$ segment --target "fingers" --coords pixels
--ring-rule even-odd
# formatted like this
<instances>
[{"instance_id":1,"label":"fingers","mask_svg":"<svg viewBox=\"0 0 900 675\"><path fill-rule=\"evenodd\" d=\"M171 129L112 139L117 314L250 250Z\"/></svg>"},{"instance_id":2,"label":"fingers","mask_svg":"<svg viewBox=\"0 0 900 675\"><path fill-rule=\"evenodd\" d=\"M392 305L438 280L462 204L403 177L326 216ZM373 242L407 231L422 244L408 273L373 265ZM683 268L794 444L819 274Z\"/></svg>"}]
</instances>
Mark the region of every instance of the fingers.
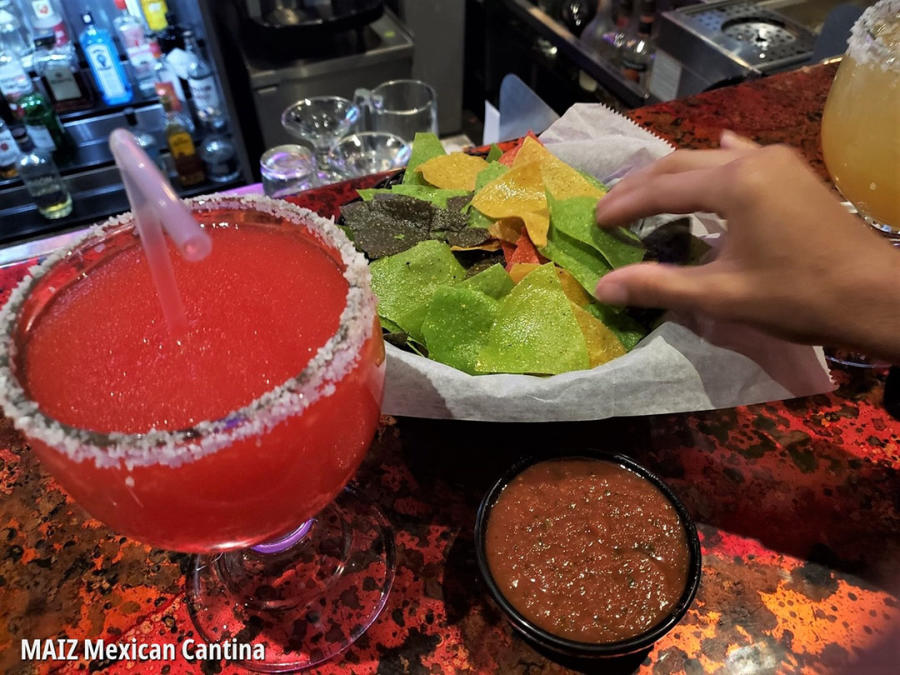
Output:
<instances>
[{"instance_id":1,"label":"fingers","mask_svg":"<svg viewBox=\"0 0 900 675\"><path fill-rule=\"evenodd\" d=\"M727 150L748 151L759 149L761 146L748 138L741 136L730 130L724 130L720 137L720 147Z\"/></svg>"},{"instance_id":2,"label":"fingers","mask_svg":"<svg viewBox=\"0 0 900 675\"><path fill-rule=\"evenodd\" d=\"M708 282L713 264L700 267L684 267L654 263L643 263L628 266L612 271L600 279L595 290L595 296L600 302L620 306L628 305L643 307L674 309L697 308L704 304L708 293L716 291Z\"/></svg>"},{"instance_id":3,"label":"fingers","mask_svg":"<svg viewBox=\"0 0 900 675\"><path fill-rule=\"evenodd\" d=\"M601 227L606 227L624 224L639 218L660 213L691 213L696 211L721 212L720 191L717 186L720 181L717 168L706 168L671 174L651 175L644 180L619 189L612 190L599 201L596 208L596 218Z\"/></svg>"}]
</instances>

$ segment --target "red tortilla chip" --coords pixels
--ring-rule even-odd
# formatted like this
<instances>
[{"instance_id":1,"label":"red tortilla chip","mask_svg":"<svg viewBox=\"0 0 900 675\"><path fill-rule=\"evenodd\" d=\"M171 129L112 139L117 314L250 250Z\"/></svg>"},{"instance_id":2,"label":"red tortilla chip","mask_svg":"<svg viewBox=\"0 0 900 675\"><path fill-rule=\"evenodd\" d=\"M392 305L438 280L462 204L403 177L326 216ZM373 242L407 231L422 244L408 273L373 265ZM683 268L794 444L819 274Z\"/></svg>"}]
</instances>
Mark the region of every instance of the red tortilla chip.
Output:
<instances>
[{"instance_id":1,"label":"red tortilla chip","mask_svg":"<svg viewBox=\"0 0 900 675\"><path fill-rule=\"evenodd\" d=\"M501 247L503 251L506 262L506 267L508 272L512 264L510 261L516 250L516 248L514 245L504 241L501 241Z\"/></svg>"},{"instance_id":2,"label":"red tortilla chip","mask_svg":"<svg viewBox=\"0 0 900 675\"><path fill-rule=\"evenodd\" d=\"M514 161L519 149L524 142L525 138L531 138L539 142L540 142L538 138L533 131L529 130L528 134L524 137L520 139L516 145L505 152L501 156L497 161L505 166L512 167Z\"/></svg>"},{"instance_id":3,"label":"red tortilla chip","mask_svg":"<svg viewBox=\"0 0 900 675\"><path fill-rule=\"evenodd\" d=\"M528 235L527 231L523 231L516 243L515 251L507 259L510 264L521 263L544 263L545 259L541 257Z\"/></svg>"}]
</instances>

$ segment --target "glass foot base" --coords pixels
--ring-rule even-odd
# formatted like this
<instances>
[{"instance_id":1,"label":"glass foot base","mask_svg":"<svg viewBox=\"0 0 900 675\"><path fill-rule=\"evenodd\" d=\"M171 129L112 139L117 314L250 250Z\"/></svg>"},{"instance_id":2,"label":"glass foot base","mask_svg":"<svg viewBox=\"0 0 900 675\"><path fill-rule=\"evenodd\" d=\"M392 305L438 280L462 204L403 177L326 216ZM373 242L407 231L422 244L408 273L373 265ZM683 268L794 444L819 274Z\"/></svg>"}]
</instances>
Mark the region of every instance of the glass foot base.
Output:
<instances>
[{"instance_id":1,"label":"glass foot base","mask_svg":"<svg viewBox=\"0 0 900 675\"><path fill-rule=\"evenodd\" d=\"M341 653L365 632L383 609L393 580L396 556L391 528L376 506L361 499L355 491L347 488L334 502L300 528L308 528L296 544L278 552L264 553L265 547L220 554L196 556L187 591L190 615L203 641L263 645L266 657L235 661L249 670L265 672L289 672L315 666Z\"/></svg>"},{"instance_id":2,"label":"glass foot base","mask_svg":"<svg viewBox=\"0 0 900 675\"><path fill-rule=\"evenodd\" d=\"M839 348L825 347L824 352L826 358L830 363L845 367L856 368L864 368L871 369L888 367L890 364L877 358L869 356L863 353Z\"/></svg>"}]
</instances>

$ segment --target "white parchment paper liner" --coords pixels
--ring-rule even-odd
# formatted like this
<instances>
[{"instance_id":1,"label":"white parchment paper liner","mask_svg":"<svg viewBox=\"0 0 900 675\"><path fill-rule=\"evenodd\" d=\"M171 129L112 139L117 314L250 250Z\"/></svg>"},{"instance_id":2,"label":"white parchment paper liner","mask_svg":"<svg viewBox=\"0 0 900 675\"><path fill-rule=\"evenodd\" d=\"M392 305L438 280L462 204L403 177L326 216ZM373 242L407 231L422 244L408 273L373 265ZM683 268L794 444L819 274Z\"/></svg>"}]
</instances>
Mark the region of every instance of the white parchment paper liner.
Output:
<instances>
[{"instance_id":1,"label":"white parchment paper liner","mask_svg":"<svg viewBox=\"0 0 900 675\"><path fill-rule=\"evenodd\" d=\"M746 326L669 313L666 321L628 354L591 370L575 371L550 377L519 375L470 375L387 344L387 373L383 412L390 415L505 422L572 421L715 409L816 394L834 389L821 349L802 346L775 339ZM623 168L644 165L670 152L672 146L604 106L593 104L576 104L540 137L550 150L564 161L603 180L621 173ZM725 224L713 216L692 217L692 231L714 245ZM649 228L663 220L664 216L644 226Z\"/></svg>"}]
</instances>

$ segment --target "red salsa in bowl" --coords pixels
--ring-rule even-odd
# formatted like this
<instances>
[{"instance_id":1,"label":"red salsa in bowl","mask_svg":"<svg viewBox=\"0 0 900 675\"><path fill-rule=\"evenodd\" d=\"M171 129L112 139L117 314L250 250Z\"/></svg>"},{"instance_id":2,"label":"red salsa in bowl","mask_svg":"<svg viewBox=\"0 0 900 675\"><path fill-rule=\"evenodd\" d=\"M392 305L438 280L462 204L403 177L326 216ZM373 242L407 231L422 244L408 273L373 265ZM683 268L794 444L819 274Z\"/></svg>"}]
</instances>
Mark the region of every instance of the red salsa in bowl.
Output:
<instances>
[{"instance_id":1,"label":"red salsa in bowl","mask_svg":"<svg viewBox=\"0 0 900 675\"><path fill-rule=\"evenodd\" d=\"M482 503L475 530L480 568L495 598L517 629L545 646L570 655L587 656L624 655L648 647L678 622L692 601L700 578L700 550L695 528L687 512L661 480L625 456L608 456L529 460L519 464L493 487Z\"/></svg>"}]
</instances>

